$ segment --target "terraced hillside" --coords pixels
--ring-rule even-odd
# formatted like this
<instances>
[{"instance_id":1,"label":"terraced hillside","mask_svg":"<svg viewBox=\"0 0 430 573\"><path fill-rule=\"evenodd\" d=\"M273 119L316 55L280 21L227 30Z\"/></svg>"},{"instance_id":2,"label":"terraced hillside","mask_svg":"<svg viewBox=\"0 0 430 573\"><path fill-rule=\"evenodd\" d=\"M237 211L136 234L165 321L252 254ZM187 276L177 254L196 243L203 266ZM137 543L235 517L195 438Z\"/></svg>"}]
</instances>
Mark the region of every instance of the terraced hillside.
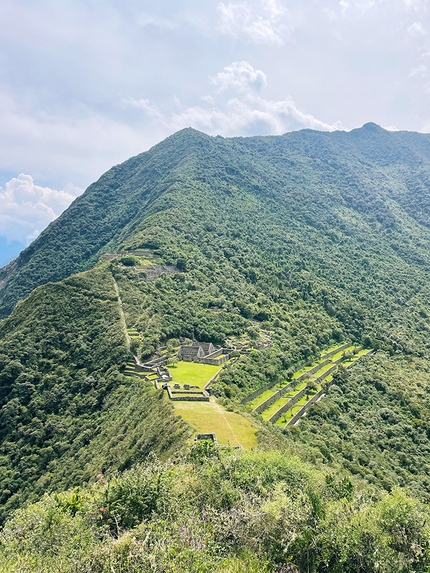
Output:
<instances>
[{"instance_id":1,"label":"terraced hillside","mask_svg":"<svg viewBox=\"0 0 430 573\"><path fill-rule=\"evenodd\" d=\"M372 350L347 343L340 345L335 345L321 353L318 360L297 371L292 375L291 380L281 382L270 388L262 389L258 396L255 391L251 396L251 400L245 398L244 402L255 412L261 415L263 419L282 426L297 422L315 400L323 397L324 391L330 384L340 364L344 369L349 367L362 357L370 354Z\"/></svg>"}]
</instances>

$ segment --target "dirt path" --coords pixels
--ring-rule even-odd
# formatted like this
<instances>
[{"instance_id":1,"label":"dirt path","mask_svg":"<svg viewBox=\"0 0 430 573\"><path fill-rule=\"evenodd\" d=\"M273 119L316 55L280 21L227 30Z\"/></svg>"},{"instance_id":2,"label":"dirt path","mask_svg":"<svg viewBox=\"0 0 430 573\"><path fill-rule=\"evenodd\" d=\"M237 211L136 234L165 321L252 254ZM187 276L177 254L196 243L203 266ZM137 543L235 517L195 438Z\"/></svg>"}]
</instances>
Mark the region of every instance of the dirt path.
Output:
<instances>
[{"instance_id":1,"label":"dirt path","mask_svg":"<svg viewBox=\"0 0 430 573\"><path fill-rule=\"evenodd\" d=\"M210 400L214 408L223 418L226 424L229 428L233 437L234 437L238 445L242 447L238 438L228 420L225 415L224 410L220 405L216 402L214 397L210 397L212 398Z\"/></svg>"},{"instance_id":2,"label":"dirt path","mask_svg":"<svg viewBox=\"0 0 430 573\"><path fill-rule=\"evenodd\" d=\"M114 284L114 288L117 296L121 323L122 323L123 328L126 340L127 348L130 352L130 338L128 334L126 321L125 316L122 305L122 301L120 295L119 289L116 281L114 277L112 276Z\"/></svg>"}]
</instances>

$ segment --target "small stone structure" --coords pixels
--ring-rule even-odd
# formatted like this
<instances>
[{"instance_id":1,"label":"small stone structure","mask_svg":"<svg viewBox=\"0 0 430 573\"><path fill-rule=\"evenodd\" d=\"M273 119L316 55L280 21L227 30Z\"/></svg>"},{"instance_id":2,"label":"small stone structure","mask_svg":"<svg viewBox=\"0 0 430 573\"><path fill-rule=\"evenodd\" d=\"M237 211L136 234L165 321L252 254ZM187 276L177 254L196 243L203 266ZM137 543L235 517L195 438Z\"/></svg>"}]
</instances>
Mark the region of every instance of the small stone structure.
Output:
<instances>
[{"instance_id":1,"label":"small stone structure","mask_svg":"<svg viewBox=\"0 0 430 573\"><path fill-rule=\"evenodd\" d=\"M145 280L149 282L153 281L160 277L161 275L165 274L169 275L179 273L179 269L175 266L171 265L151 265L142 267L138 266L133 268L138 274L140 278Z\"/></svg>"},{"instance_id":2,"label":"small stone structure","mask_svg":"<svg viewBox=\"0 0 430 573\"><path fill-rule=\"evenodd\" d=\"M170 400L175 401L190 401L209 402L210 398L208 391L198 389L196 390L179 390L174 387L179 386L179 385L175 384L172 390L169 385L165 385L164 388L167 392Z\"/></svg>"},{"instance_id":3,"label":"small stone structure","mask_svg":"<svg viewBox=\"0 0 430 573\"><path fill-rule=\"evenodd\" d=\"M194 435L194 443L195 445L197 441L202 440L210 440L216 445L218 445L217 439L215 433L199 433Z\"/></svg>"},{"instance_id":4,"label":"small stone structure","mask_svg":"<svg viewBox=\"0 0 430 573\"><path fill-rule=\"evenodd\" d=\"M212 354L217 350L212 343L206 343L194 342L190 345L181 345L178 354L178 358L187 361L194 361L198 362L202 359Z\"/></svg>"}]
</instances>

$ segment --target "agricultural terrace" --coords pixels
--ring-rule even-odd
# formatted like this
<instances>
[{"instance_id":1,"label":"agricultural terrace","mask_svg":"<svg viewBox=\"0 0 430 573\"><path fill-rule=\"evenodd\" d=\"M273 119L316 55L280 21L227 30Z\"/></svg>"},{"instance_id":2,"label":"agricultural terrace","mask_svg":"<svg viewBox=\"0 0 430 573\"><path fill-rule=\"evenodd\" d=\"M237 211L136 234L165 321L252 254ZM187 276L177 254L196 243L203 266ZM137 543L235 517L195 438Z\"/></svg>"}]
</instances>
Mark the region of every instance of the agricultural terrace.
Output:
<instances>
[{"instance_id":1,"label":"agricultural terrace","mask_svg":"<svg viewBox=\"0 0 430 573\"><path fill-rule=\"evenodd\" d=\"M212 398L210 402L174 402L175 413L179 415L194 428L195 432L200 433L215 433L217 437L217 442L223 445L241 446L245 449L250 449L257 446L256 429L247 418L239 414L227 411Z\"/></svg>"},{"instance_id":2,"label":"agricultural terrace","mask_svg":"<svg viewBox=\"0 0 430 573\"><path fill-rule=\"evenodd\" d=\"M293 389L290 390L265 410L261 413L263 420L269 420L274 413L276 412L290 400L299 392L305 388L307 384L308 380L305 380L299 384ZM312 395L316 392L310 392L309 396Z\"/></svg>"},{"instance_id":3,"label":"agricultural terrace","mask_svg":"<svg viewBox=\"0 0 430 573\"><path fill-rule=\"evenodd\" d=\"M251 409L255 409L271 396L284 387L290 383L286 380L265 391L253 400L247 404ZM308 372L317 365L322 363L326 360L321 358L312 364L302 368L294 373L292 377L292 382ZM300 382L296 387L296 388L292 395L293 395L307 384ZM322 371L317 373L318 375L323 373L323 369ZM329 364L327 369L333 364Z\"/></svg>"},{"instance_id":4,"label":"agricultural terrace","mask_svg":"<svg viewBox=\"0 0 430 573\"><path fill-rule=\"evenodd\" d=\"M280 426L285 426L293 417L309 400L317 391L311 391L308 396L303 396L297 403L280 417L275 423L275 425ZM327 379L328 382L331 382L332 376L330 375ZM318 390L321 388L319 386Z\"/></svg>"},{"instance_id":5,"label":"agricultural terrace","mask_svg":"<svg viewBox=\"0 0 430 573\"><path fill-rule=\"evenodd\" d=\"M175 364L172 364L168 366L170 374L172 377L172 384L177 383L183 386L183 384L190 384L190 386L198 386L201 390L222 367L218 365L212 365L192 362L180 361Z\"/></svg>"},{"instance_id":6,"label":"agricultural terrace","mask_svg":"<svg viewBox=\"0 0 430 573\"><path fill-rule=\"evenodd\" d=\"M294 373L291 381L285 381L265 391L248 403L248 407L261 412L262 418L268 422L274 415L274 423L278 425L284 425L318 392L323 389L323 385L332 382L332 372L338 363L342 363L344 367L349 367L357 360L372 351L351 345L344 344L331 347L323 352L318 360ZM279 393L284 387L286 391L281 397ZM308 384L313 382L314 387L306 389ZM303 376L308 372L310 376ZM346 357L350 354L354 356Z\"/></svg>"}]
</instances>

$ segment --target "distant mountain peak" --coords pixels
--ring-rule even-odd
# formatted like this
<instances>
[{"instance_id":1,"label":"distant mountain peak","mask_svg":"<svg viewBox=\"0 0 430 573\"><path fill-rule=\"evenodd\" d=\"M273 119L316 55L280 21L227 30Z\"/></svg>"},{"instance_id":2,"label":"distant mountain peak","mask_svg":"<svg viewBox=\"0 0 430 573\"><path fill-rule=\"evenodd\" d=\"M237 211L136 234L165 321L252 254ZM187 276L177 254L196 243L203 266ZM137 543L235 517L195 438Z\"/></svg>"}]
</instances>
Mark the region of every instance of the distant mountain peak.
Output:
<instances>
[{"instance_id":1,"label":"distant mountain peak","mask_svg":"<svg viewBox=\"0 0 430 573\"><path fill-rule=\"evenodd\" d=\"M368 122L364 124L361 129L369 131L385 131L382 127L377 124L373 122Z\"/></svg>"}]
</instances>

